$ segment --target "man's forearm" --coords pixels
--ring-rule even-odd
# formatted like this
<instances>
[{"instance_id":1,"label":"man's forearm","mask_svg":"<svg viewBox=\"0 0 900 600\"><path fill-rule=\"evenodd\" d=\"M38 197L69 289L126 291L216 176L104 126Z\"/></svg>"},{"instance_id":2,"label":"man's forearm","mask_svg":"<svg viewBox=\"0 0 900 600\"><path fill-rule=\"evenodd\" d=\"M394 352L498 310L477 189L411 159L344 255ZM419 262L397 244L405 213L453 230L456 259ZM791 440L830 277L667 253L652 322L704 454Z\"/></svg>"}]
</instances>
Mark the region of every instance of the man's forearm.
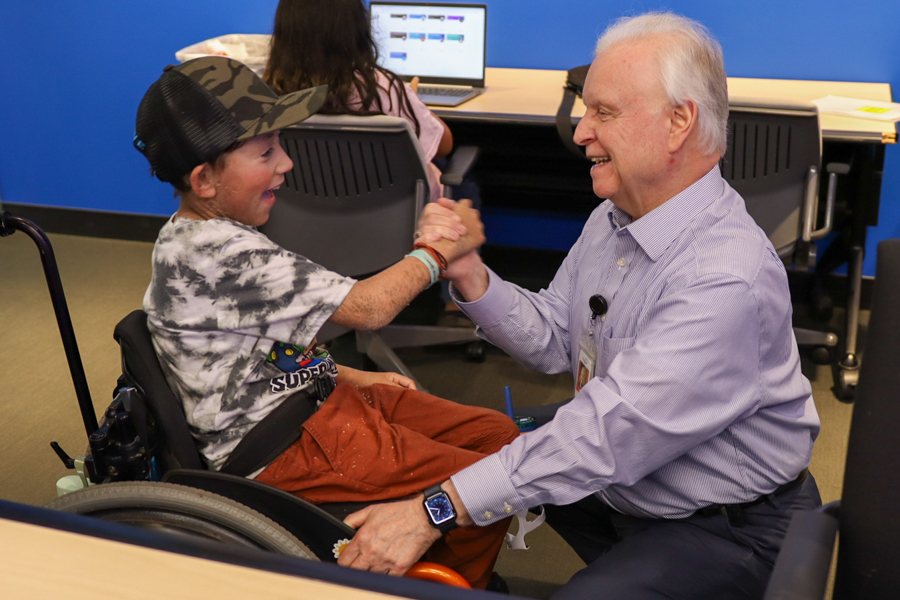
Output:
<instances>
[{"instance_id":1,"label":"man's forearm","mask_svg":"<svg viewBox=\"0 0 900 600\"><path fill-rule=\"evenodd\" d=\"M452 480L447 479L441 486L441 487L449 496L457 513L456 523L461 527L465 527L473 524L474 523L460 497L457 492Z\"/></svg>"},{"instance_id":2,"label":"man's forearm","mask_svg":"<svg viewBox=\"0 0 900 600\"><path fill-rule=\"evenodd\" d=\"M490 281L488 273L479 255L474 252L469 255L462 257L450 265L447 275L456 290L466 302L473 302L480 299L487 291Z\"/></svg>"}]
</instances>

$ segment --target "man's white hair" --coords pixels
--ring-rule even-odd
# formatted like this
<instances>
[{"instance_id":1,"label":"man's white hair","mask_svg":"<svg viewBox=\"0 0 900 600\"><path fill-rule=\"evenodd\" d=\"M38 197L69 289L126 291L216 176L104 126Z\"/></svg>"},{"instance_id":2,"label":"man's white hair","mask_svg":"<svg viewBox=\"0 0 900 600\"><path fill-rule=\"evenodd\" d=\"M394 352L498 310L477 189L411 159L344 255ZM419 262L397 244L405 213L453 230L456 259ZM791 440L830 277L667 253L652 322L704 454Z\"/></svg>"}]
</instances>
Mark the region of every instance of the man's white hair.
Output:
<instances>
[{"instance_id":1,"label":"man's white hair","mask_svg":"<svg viewBox=\"0 0 900 600\"><path fill-rule=\"evenodd\" d=\"M698 126L700 143L708 152L724 154L727 142L728 95L727 83L721 46L702 23L671 13L652 12L634 17L622 17L608 27L597 43L596 50L597 55L622 42L632 42L644 39L664 37L668 43L661 44L658 54L658 65L662 85L672 105L679 105L691 100L698 105Z\"/></svg>"}]
</instances>

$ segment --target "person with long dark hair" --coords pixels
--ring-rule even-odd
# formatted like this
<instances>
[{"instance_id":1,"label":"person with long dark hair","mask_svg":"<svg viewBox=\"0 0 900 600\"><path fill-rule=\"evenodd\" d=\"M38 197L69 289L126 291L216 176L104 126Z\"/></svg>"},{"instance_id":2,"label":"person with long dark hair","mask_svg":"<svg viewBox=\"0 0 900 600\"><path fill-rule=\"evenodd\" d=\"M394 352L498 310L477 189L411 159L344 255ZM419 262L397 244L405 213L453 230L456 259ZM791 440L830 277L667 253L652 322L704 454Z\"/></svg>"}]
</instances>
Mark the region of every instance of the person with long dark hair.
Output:
<instances>
[{"instance_id":1,"label":"person with long dark hair","mask_svg":"<svg viewBox=\"0 0 900 600\"><path fill-rule=\"evenodd\" d=\"M446 124L429 110L416 95L417 79L408 85L398 75L378 65L378 50L371 36L366 8L361 0L280 0L276 12L269 60L263 78L279 95L321 85L328 85L327 99L319 113L364 115L383 114L406 118L413 126L428 165L432 200L443 194L439 169L430 162L433 158L447 156L453 148L452 134Z\"/></svg>"}]
</instances>

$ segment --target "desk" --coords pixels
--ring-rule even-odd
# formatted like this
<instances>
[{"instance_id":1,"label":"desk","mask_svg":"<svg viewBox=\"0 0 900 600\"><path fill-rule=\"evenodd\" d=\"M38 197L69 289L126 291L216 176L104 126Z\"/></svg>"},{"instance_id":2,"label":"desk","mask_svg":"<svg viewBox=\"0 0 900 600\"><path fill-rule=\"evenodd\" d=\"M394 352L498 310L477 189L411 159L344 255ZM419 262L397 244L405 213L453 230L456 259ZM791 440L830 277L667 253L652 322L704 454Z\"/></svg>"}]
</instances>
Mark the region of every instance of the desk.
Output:
<instances>
[{"instance_id":1,"label":"desk","mask_svg":"<svg viewBox=\"0 0 900 600\"><path fill-rule=\"evenodd\" d=\"M486 73L486 92L455 108L434 108L436 114L452 121L470 120L526 124L554 124L566 77L565 71L498 68L487 68ZM864 98L865 99L892 102L890 84L872 83L728 78L729 95L733 97L778 98L809 101L828 95ZM820 118L824 139L829 140L897 143L897 131L893 123L823 114ZM578 98L572 111L573 118L577 120L584 114L584 106Z\"/></svg>"},{"instance_id":2,"label":"desk","mask_svg":"<svg viewBox=\"0 0 900 600\"><path fill-rule=\"evenodd\" d=\"M99 598L138 600L192 600L200 598L214 598L222 600L323 598L338 600L389 600L396 599L467 600L472 591L420 580L386 576L199 538L190 535L170 533L0 500L0 596L5 600L34 599L93 600Z\"/></svg>"},{"instance_id":3,"label":"desk","mask_svg":"<svg viewBox=\"0 0 900 600\"><path fill-rule=\"evenodd\" d=\"M89 600L100 598L135 600L216 598L222 600L240 600L248 598L265 598L269 600L287 600L299 598L327 598L337 600L389 600L395 596L346 587L331 583L168 552L0 518L0 538L4 539L0 553L0 579L5 599L49 598L73 600Z\"/></svg>"},{"instance_id":4,"label":"desk","mask_svg":"<svg viewBox=\"0 0 900 600\"><path fill-rule=\"evenodd\" d=\"M587 163L565 149L556 132L555 119L566 77L565 71L489 68L486 73L486 92L458 107L434 109L451 127L456 143L480 146L483 154L473 173L481 188L484 201L483 213L488 243L505 247L524 247L565 252L575 241L587 217L599 202L592 192ZM848 263L845 346L838 385L840 393L850 399L856 384L856 335L862 283L862 271L867 227L877 225L886 144L898 143L896 124L825 114L819 115L823 141L822 166L835 162L851 164L850 174L839 179L834 227L839 233L819 259L812 282L805 282L813 295L810 303L819 308L821 318L829 317L830 298L825 292L825 276L844 263ZM872 83L728 78L729 96L809 101L829 95L863 98L869 100L892 101L890 84ZM520 261L529 263L519 268L530 273L516 272L516 260L510 256L500 274L514 279L531 276L533 281L552 278L552 272L534 277L534 255ZM573 124L585 113L580 98L572 108ZM820 177L820 198L826 194L827 177Z\"/></svg>"}]
</instances>

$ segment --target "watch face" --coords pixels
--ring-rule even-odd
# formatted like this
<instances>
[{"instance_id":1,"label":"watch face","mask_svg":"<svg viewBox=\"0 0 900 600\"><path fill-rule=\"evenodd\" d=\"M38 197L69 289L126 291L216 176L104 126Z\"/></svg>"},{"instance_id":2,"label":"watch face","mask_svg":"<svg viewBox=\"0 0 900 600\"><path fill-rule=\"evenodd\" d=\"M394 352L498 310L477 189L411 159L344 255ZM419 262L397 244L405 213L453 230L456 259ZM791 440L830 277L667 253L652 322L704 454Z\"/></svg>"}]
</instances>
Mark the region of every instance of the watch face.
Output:
<instances>
[{"instance_id":1,"label":"watch face","mask_svg":"<svg viewBox=\"0 0 900 600\"><path fill-rule=\"evenodd\" d=\"M425 505L429 513L430 518L435 525L439 525L455 518L456 516L453 506L447 498L443 495L437 495L426 500Z\"/></svg>"}]
</instances>

